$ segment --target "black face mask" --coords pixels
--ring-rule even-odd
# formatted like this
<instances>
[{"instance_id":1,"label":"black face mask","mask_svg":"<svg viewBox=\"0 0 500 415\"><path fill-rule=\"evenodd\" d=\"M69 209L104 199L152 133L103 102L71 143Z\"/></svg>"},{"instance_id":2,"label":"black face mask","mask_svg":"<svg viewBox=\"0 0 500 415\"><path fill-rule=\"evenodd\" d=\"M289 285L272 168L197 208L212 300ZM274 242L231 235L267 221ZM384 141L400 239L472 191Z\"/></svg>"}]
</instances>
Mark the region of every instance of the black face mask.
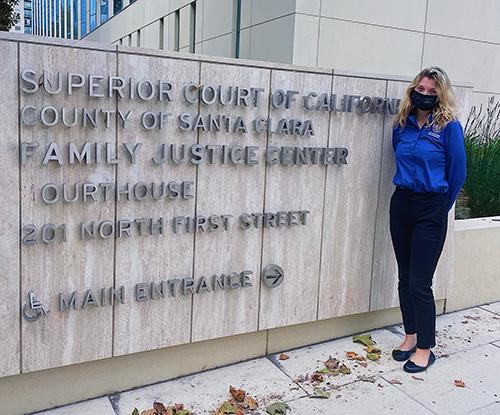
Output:
<instances>
[{"instance_id":1,"label":"black face mask","mask_svg":"<svg viewBox=\"0 0 500 415\"><path fill-rule=\"evenodd\" d=\"M415 90L413 90L411 94L411 100L413 105L418 109L424 111L430 111L436 107L438 103L438 99L437 95L426 95L422 94Z\"/></svg>"}]
</instances>

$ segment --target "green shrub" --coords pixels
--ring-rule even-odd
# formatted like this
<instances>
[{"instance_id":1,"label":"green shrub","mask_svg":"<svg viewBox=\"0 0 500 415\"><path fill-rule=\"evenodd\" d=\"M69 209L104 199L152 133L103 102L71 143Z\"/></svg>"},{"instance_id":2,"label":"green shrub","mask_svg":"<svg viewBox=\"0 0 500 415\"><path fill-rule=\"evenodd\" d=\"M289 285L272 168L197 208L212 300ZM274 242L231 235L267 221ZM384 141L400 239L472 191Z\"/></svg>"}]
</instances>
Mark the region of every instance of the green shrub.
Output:
<instances>
[{"instance_id":1,"label":"green shrub","mask_svg":"<svg viewBox=\"0 0 500 415\"><path fill-rule=\"evenodd\" d=\"M464 130L467 159L467 177L463 189L465 194L460 203L465 201L471 217L483 217L500 215L500 102L495 102L494 97L491 97L485 110L482 105L478 108L472 107Z\"/></svg>"}]
</instances>

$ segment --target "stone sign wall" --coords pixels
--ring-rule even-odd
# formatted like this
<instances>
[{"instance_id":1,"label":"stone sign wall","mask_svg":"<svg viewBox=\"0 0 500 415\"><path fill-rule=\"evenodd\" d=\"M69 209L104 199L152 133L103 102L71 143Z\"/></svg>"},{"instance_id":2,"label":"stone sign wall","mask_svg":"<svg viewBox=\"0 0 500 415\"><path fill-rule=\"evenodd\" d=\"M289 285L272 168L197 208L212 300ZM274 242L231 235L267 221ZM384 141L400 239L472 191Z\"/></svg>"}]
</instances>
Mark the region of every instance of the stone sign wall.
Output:
<instances>
[{"instance_id":1,"label":"stone sign wall","mask_svg":"<svg viewBox=\"0 0 500 415\"><path fill-rule=\"evenodd\" d=\"M0 377L204 340L388 308L397 306L395 264L388 232L388 209L394 166L391 143L391 121L408 80L342 73L337 71L152 51L72 42L46 44L35 39L1 35L0 44L2 91L0 98L0 176L2 221L0 227L1 350ZM444 298L453 273L453 246L449 237L435 280L437 298ZM456 86L460 107L466 108L471 88Z\"/></svg>"}]
</instances>

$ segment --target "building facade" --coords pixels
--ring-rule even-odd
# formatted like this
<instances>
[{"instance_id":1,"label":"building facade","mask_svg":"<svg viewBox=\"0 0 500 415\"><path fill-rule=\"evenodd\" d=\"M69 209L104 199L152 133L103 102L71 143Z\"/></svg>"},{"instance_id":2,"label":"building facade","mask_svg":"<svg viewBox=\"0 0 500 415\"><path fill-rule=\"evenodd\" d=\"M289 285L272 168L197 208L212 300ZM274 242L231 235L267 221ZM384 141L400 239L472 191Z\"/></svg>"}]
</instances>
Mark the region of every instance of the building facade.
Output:
<instances>
[{"instance_id":1,"label":"building facade","mask_svg":"<svg viewBox=\"0 0 500 415\"><path fill-rule=\"evenodd\" d=\"M31 26L32 10L32 5L31 0L19 0L18 4L15 7L15 12L18 16L17 22L11 27L10 32L32 34Z\"/></svg>"},{"instance_id":2,"label":"building facade","mask_svg":"<svg viewBox=\"0 0 500 415\"><path fill-rule=\"evenodd\" d=\"M72 39L79 39L95 29L104 23L112 16L118 13L124 6L129 4L122 0L29 0L29 3L33 2L33 21L32 28L29 32L25 29L25 33L53 37Z\"/></svg>"},{"instance_id":3,"label":"building facade","mask_svg":"<svg viewBox=\"0 0 500 415\"><path fill-rule=\"evenodd\" d=\"M471 82L474 86L471 104L485 103L490 96L500 97L500 79L495 74L500 71L500 2L493 0L474 2L464 0L427 0L403 1L383 0L375 4L368 0L347 1L341 0L170 0L139 0L125 6L111 18L85 35L83 39L114 43L122 45L250 59L382 74L412 76L424 66L439 65L445 68L453 80Z\"/></svg>"}]
</instances>

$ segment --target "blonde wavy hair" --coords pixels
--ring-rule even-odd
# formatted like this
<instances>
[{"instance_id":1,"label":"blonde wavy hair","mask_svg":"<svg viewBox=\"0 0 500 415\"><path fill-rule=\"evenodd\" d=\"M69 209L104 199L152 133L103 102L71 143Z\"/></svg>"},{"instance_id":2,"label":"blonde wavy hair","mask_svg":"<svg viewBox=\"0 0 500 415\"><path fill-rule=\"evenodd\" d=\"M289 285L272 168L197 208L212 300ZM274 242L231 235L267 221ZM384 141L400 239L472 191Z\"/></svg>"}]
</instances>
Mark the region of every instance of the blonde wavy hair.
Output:
<instances>
[{"instance_id":1,"label":"blonde wavy hair","mask_svg":"<svg viewBox=\"0 0 500 415\"><path fill-rule=\"evenodd\" d=\"M403 128L405 127L407 118L410 113L414 108L411 99L411 94L425 76L426 77L435 81L438 100L438 105L432 110L432 121L429 125L442 129L450 121L457 118L457 112L455 98L449 77L443 69L437 66L433 66L420 71L413 80L407 89L403 98L400 104L399 109L394 121L394 125L398 124Z\"/></svg>"}]
</instances>

